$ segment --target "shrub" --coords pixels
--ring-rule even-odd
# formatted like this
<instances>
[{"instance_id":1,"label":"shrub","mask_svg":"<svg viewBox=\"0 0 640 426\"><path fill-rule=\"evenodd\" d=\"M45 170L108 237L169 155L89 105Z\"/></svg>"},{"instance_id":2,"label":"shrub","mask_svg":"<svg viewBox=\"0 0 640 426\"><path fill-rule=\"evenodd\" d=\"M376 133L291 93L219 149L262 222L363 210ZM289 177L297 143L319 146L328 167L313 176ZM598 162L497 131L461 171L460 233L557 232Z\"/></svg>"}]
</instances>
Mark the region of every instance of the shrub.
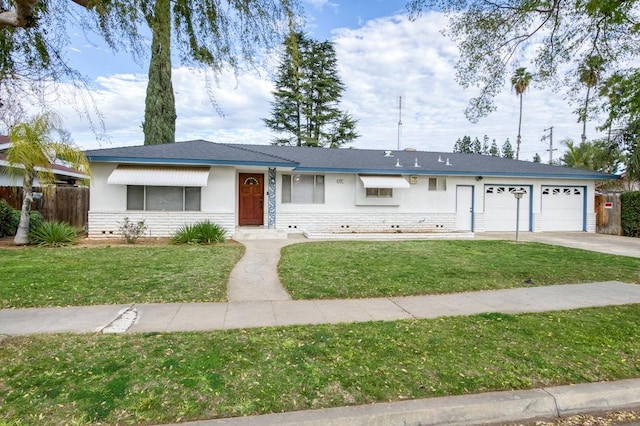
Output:
<instances>
[{"instance_id":1,"label":"shrub","mask_svg":"<svg viewBox=\"0 0 640 426\"><path fill-rule=\"evenodd\" d=\"M137 239L143 235L148 228L148 227L145 223L145 219L137 222L131 222L128 217L125 217L122 222L118 222L118 229L120 233L127 242L132 244L136 243Z\"/></svg>"},{"instance_id":2,"label":"shrub","mask_svg":"<svg viewBox=\"0 0 640 426\"><path fill-rule=\"evenodd\" d=\"M640 237L640 191L636 191L632 192L628 192L621 195L621 223L624 235L632 237Z\"/></svg>"},{"instance_id":3,"label":"shrub","mask_svg":"<svg viewBox=\"0 0 640 426\"><path fill-rule=\"evenodd\" d=\"M220 226L214 223L207 221L189 225L188 224L183 226L174 233L171 238L172 242L179 244L211 244L213 243L224 242L226 238L226 231Z\"/></svg>"},{"instance_id":4,"label":"shrub","mask_svg":"<svg viewBox=\"0 0 640 426\"><path fill-rule=\"evenodd\" d=\"M45 221L31 228L30 237L32 244L43 246L57 247L72 244L76 241L77 233L76 229L67 223L54 221Z\"/></svg>"},{"instance_id":5,"label":"shrub","mask_svg":"<svg viewBox=\"0 0 640 426\"><path fill-rule=\"evenodd\" d=\"M2 199L0 202L0 237L9 236L15 235L19 222L20 215L19 211L10 206L6 200Z\"/></svg>"}]
</instances>

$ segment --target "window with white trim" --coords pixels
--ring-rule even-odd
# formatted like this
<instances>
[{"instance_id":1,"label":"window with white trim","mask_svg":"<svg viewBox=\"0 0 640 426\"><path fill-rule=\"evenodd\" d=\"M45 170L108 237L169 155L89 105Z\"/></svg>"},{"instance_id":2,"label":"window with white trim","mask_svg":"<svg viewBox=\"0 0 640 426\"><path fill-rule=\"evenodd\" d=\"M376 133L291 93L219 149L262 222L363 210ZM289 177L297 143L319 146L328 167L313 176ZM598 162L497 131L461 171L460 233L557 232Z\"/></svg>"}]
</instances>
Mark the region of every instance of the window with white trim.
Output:
<instances>
[{"instance_id":1,"label":"window with white trim","mask_svg":"<svg viewBox=\"0 0 640 426\"><path fill-rule=\"evenodd\" d=\"M201 207L201 187L156 186L127 185L127 210L162 211L200 211Z\"/></svg>"},{"instance_id":2,"label":"window with white trim","mask_svg":"<svg viewBox=\"0 0 640 426\"><path fill-rule=\"evenodd\" d=\"M428 190L431 191L446 191L446 178L442 177L430 177L428 180Z\"/></svg>"},{"instance_id":3,"label":"window with white trim","mask_svg":"<svg viewBox=\"0 0 640 426\"><path fill-rule=\"evenodd\" d=\"M393 189L391 188L366 188L366 197L369 198L392 198L393 196Z\"/></svg>"},{"instance_id":4,"label":"window with white trim","mask_svg":"<svg viewBox=\"0 0 640 426\"><path fill-rule=\"evenodd\" d=\"M325 200L324 190L324 186L325 179L324 175L286 174L282 174L282 203L313 204L324 204Z\"/></svg>"}]
</instances>

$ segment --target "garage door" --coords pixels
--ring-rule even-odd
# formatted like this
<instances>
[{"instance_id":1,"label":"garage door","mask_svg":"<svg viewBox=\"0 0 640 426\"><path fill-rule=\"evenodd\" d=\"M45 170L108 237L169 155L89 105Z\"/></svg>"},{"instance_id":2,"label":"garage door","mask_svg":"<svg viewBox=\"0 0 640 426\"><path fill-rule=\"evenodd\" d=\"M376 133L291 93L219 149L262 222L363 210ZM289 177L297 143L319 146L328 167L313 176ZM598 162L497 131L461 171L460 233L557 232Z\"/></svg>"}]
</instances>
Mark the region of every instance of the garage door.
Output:
<instances>
[{"instance_id":1,"label":"garage door","mask_svg":"<svg viewBox=\"0 0 640 426\"><path fill-rule=\"evenodd\" d=\"M541 216L540 227L542 231L582 231L585 229L584 222L585 187L549 186L542 186L541 203Z\"/></svg>"},{"instance_id":2,"label":"garage door","mask_svg":"<svg viewBox=\"0 0 640 426\"><path fill-rule=\"evenodd\" d=\"M485 231L515 231L516 227L517 205L517 201L514 195L515 191L521 191L525 193L520 201L519 230L526 231L530 230L530 186L502 185L485 185L484 192L484 223Z\"/></svg>"}]
</instances>

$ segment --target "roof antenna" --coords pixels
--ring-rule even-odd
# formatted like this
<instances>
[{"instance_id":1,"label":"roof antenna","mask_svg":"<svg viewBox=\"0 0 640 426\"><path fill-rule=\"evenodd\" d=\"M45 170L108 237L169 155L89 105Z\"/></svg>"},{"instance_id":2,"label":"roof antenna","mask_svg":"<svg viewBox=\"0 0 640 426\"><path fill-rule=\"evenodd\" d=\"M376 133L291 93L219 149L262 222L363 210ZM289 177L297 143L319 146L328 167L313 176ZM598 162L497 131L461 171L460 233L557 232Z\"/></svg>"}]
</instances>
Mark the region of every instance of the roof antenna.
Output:
<instances>
[{"instance_id":1,"label":"roof antenna","mask_svg":"<svg viewBox=\"0 0 640 426\"><path fill-rule=\"evenodd\" d=\"M400 139L401 135L402 119L402 96L399 96L398 100L399 116L398 126L397 139L397 150L400 151Z\"/></svg>"}]
</instances>

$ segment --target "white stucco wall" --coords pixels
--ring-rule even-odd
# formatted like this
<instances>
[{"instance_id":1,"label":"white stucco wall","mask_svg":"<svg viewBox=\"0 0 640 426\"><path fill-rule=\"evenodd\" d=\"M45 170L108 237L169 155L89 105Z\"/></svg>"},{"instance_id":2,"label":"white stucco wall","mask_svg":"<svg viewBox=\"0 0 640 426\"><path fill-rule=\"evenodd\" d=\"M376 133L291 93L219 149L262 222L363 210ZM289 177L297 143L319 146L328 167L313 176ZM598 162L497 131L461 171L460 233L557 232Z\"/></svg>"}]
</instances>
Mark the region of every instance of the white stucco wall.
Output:
<instances>
[{"instance_id":1,"label":"white stucco wall","mask_svg":"<svg viewBox=\"0 0 640 426\"><path fill-rule=\"evenodd\" d=\"M235 228L236 180L236 173L234 167L211 167L207 185L201 189L201 212L149 211L126 211L127 185L112 185L107 183L107 179L117 165L110 163L92 163L93 178L91 184L91 191L89 217L89 238L119 238L118 225L126 216L131 221L137 221L144 220L149 229L146 236L157 237L167 237L184 225L206 220L216 223L224 228L228 235L232 235Z\"/></svg>"}]
</instances>

